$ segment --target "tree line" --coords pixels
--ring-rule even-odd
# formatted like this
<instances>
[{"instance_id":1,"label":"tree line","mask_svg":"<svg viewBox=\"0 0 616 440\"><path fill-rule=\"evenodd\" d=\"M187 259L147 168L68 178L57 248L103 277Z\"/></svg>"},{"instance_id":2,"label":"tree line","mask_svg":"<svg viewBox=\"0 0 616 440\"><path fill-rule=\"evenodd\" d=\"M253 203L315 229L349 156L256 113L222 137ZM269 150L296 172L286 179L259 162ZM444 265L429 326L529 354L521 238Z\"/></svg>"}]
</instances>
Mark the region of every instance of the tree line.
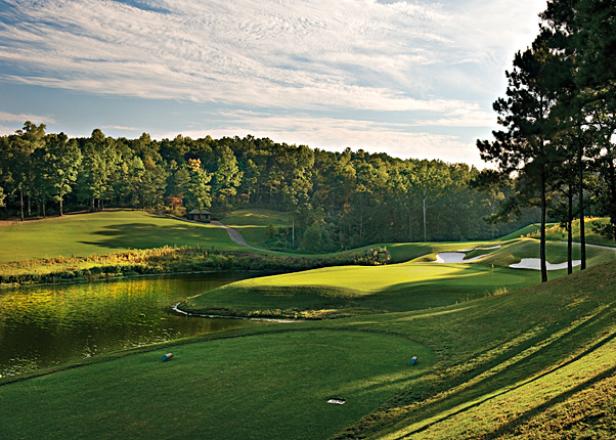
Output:
<instances>
[{"instance_id":1,"label":"tree line","mask_svg":"<svg viewBox=\"0 0 616 440\"><path fill-rule=\"evenodd\" d=\"M609 216L610 221L602 232L616 241L616 20L616 3L612 0L549 0L541 18L539 33L530 47L516 53L511 70L506 73L508 83L505 95L493 104L501 129L494 131L492 140L478 140L477 145L483 159L496 164L496 169L484 171L478 180L490 188L504 182L512 190L500 205L499 216L515 214L524 206L535 206L540 209L541 227L540 249L542 281L547 281L546 256L546 223L549 217L557 219L568 230L568 271L572 274L572 223L577 216L580 226L581 268L586 269L586 241L585 218L590 209L589 194L598 211Z\"/></svg>"},{"instance_id":2,"label":"tree line","mask_svg":"<svg viewBox=\"0 0 616 440\"><path fill-rule=\"evenodd\" d=\"M192 209L212 209L216 214L235 208L260 207L288 211L290 228L273 229L271 237L273 247L318 251L344 249L371 243L401 241L462 240L496 237L519 225L534 221L533 211L528 209L515 225L490 223L485 219L495 213L499 202L511 189L480 191L471 184L480 174L478 170L465 164L449 164L439 161L403 160L386 155L347 150L337 153L250 137L213 139L209 137L195 139L179 136L173 139L153 140L146 133L136 139L112 138L96 128L88 138L70 138L62 133L47 133L44 125L26 122L23 128L10 135L0 137L0 185L5 217L17 216L23 219L83 210L94 211L112 207L149 209L181 215Z\"/></svg>"}]
</instances>

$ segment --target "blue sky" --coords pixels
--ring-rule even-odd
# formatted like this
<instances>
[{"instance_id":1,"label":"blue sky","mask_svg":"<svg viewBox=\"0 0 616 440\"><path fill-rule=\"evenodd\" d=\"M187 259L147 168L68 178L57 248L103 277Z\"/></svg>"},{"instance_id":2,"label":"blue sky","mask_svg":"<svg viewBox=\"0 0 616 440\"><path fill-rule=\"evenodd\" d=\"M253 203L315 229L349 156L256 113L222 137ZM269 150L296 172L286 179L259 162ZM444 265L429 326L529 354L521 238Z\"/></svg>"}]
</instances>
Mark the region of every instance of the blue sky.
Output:
<instances>
[{"instance_id":1,"label":"blue sky","mask_svg":"<svg viewBox=\"0 0 616 440\"><path fill-rule=\"evenodd\" d=\"M110 135L132 137L146 131L156 138L173 137L179 133L192 137L254 134L290 143L300 143L331 150L349 147L389 153L400 157L435 158L481 164L473 142L478 137L488 137L496 119L490 103L505 89L504 71L510 65L514 52L530 43L537 31L537 15L545 5L545 0L461 0L455 1L325 0L0 0L0 133L17 130L26 118L46 123L50 130L86 136L96 127Z\"/></svg>"}]
</instances>

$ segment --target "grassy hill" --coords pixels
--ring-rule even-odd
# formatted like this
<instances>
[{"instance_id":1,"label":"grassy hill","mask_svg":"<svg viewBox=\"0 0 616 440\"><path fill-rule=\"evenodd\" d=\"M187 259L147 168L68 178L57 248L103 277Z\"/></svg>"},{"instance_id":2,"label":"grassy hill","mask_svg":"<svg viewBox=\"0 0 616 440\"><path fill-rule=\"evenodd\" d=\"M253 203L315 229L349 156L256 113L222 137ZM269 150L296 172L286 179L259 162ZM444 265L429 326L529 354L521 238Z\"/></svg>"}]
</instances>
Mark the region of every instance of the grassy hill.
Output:
<instances>
[{"instance_id":1,"label":"grassy hill","mask_svg":"<svg viewBox=\"0 0 616 440\"><path fill-rule=\"evenodd\" d=\"M225 214L221 221L225 224L232 227L240 232L247 242L251 245L259 247L267 247L267 231L268 227L286 227L290 225L290 218L288 213L284 212L265 209L255 209L242 209L231 211Z\"/></svg>"},{"instance_id":2,"label":"grassy hill","mask_svg":"<svg viewBox=\"0 0 616 440\"><path fill-rule=\"evenodd\" d=\"M585 224L585 230L587 243L595 245L616 247L616 242L598 233L596 228L609 222L608 218L595 218L591 217L586 219ZM524 237L539 238L539 224L532 224L519 229L501 238L501 240L507 240ZM563 241L567 240L567 231L557 223L549 223L546 228L546 236L548 240ZM574 242L579 240L580 226L579 220L574 220L572 230Z\"/></svg>"},{"instance_id":3,"label":"grassy hill","mask_svg":"<svg viewBox=\"0 0 616 440\"><path fill-rule=\"evenodd\" d=\"M372 267L360 266L331 267L301 272L250 279L230 284L197 297L191 298L185 306L194 312L258 316L301 317L313 318L338 316L351 314L411 310L442 306L484 296L500 289L528 286L537 282L537 274L530 271L520 271L499 268L494 270L481 266L454 264L425 263L421 264L402 264Z\"/></svg>"},{"instance_id":4,"label":"grassy hill","mask_svg":"<svg viewBox=\"0 0 616 440\"><path fill-rule=\"evenodd\" d=\"M431 253L405 263L374 267L358 266L329 267L300 272L248 279L233 283L190 299L185 306L193 312L256 316L307 317L311 318L373 312L413 310L422 308L442 306L485 296L504 289L516 289L536 284L539 276L538 271L511 269L507 266L524 258L538 258L538 242L532 238L516 241L503 242L500 246L482 246L473 248L477 243L418 245L420 249ZM433 262L436 252L457 250L466 250L469 257L482 256L482 260L472 264L441 264ZM588 265L595 265L616 259L616 252L604 249L588 248ZM552 263L566 262L566 244L559 242L549 242L547 246L548 260ZM565 275L565 270L549 272L551 280Z\"/></svg>"},{"instance_id":5,"label":"grassy hill","mask_svg":"<svg viewBox=\"0 0 616 440\"><path fill-rule=\"evenodd\" d=\"M367 314L341 319L285 324L272 324L253 329L90 361L77 368L66 368L0 385L0 422L5 438L34 438L45 432L47 438L255 438L399 438L410 435L414 438L576 438L580 437L611 438L616 434L616 415L614 410L616 350L616 266L612 262L540 286L511 290L500 289L489 295L438 308ZM438 295L452 287L438 275L432 294ZM325 401L334 395L348 399L344 406L328 405ZM176 360L162 364L158 357L167 350L176 353ZM360 293L371 290L359 278L355 286ZM420 359L417 367L408 366L408 359L415 354ZM442 270L461 271L458 266Z\"/></svg>"},{"instance_id":6,"label":"grassy hill","mask_svg":"<svg viewBox=\"0 0 616 440\"><path fill-rule=\"evenodd\" d=\"M4 243L0 248L0 263L43 258L101 255L132 249L147 249L165 246L190 246L206 248L235 249L240 248L230 240L226 231L222 228L212 225L191 223L151 214L141 211L106 211L94 213L67 215L65 217L23 222L0 222L0 242Z\"/></svg>"}]
</instances>

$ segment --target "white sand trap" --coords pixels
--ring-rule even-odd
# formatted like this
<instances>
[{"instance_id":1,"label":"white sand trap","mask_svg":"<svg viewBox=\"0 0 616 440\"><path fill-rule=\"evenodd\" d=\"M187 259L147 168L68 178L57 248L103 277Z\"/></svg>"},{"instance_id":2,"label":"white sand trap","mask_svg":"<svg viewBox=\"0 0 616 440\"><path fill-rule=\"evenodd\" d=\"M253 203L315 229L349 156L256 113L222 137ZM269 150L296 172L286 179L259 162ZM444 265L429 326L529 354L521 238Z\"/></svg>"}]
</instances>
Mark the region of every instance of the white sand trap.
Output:
<instances>
[{"instance_id":1,"label":"white sand trap","mask_svg":"<svg viewBox=\"0 0 616 440\"><path fill-rule=\"evenodd\" d=\"M485 247L477 247L476 250L494 250L499 249L503 246L501 245L493 245L495 246Z\"/></svg>"},{"instance_id":2,"label":"white sand trap","mask_svg":"<svg viewBox=\"0 0 616 440\"><path fill-rule=\"evenodd\" d=\"M435 263L471 263L477 261L484 256L480 256L468 259L464 259L466 253L460 252L443 252L445 253L440 253L436 255Z\"/></svg>"},{"instance_id":3,"label":"white sand trap","mask_svg":"<svg viewBox=\"0 0 616 440\"><path fill-rule=\"evenodd\" d=\"M511 268L520 269L541 270L540 264L541 260L538 258L524 258L518 263L512 264L508 266ZM550 271L567 269L567 262L555 264L550 263L546 261L547 270ZM573 267L577 267L581 264L581 260L572 260Z\"/></svg>"},{"instance_id":4,"label":"white sand trap","mask_svg":"<svg viewBox=\"0 0 616 440\"><path fill-rule=\"evenodd\" d=\"M327 400L327 402L328 404L343 405L346 403L346 400L341 398L331 398Z\"/></svg>"}]
</instances>

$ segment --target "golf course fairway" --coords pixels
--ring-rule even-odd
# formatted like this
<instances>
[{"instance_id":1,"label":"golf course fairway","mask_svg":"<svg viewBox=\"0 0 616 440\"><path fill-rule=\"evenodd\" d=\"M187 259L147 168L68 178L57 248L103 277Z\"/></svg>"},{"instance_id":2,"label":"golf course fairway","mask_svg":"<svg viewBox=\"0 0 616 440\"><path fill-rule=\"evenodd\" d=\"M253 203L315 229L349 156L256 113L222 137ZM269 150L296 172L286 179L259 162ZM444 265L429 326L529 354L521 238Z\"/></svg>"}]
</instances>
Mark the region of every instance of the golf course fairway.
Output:
<instances>
[{"instance_id":1,"label":"golf course fairway","mask_svg":"<svg viewBox=\"0 0 616 440\"><path fill-rule=\"evenodd\" d=\"M288 331L183 345L174 349L175 358L172 362L160 363L157 352L140 353L112 361L60 372L7 386L0 393L0 402L5 409L1 418L4 434L11 438L33 438L43 431L49 434L46 438L112 438L120 427L125 438L144 439L161 437L236 439L241 438L294 438L301 432L309 438L326 438L377 407L395 394L396 384L410 383L426 371L433 359L429 350L402 337L383 333L345 330ZM342 407L325 403L332 396L344 396L348 403ZM413 369L406 364L413 354L423 361Z\"/></svg>"},{"instance_id":2,"label":"golf course fairway","mask_svg":"<svg viewBox=\"0 0 616 440\"><path fill-rule=\"evenodd\" d=\"M0 423L7 438L32 438L46 431L48 438L191 438L385 438L483 438L504 437L535 438L533 426L550 416L545 438L559 438L565 431L574 435L592 431L598 439L614 435L614 379L616 323L616 271L612 262L539 286L508 290L442 307L411 311L364 314L344 318L259 326L258 330L233 331L208 338L99 358L80 365L7 381L0 386ZM573 415L569 410L582 393L591 399ZM327 405L330 396L347 399L346 405ZM173 361L162 363L159 357L168 351L175 354ZM409 365L410 356L418 356L417 366Z\"/></svg>"},{"instance_id":3,"label":"golf course fairway","mask_svg":"<svg viewBox=\"0 0 616 440\"><path fill-rule=\"evenodd\" d=\"M218 439L501 438L560 438L564 435L609 438L616 436L616 375L616 250L590 246L587 251L590 269L567 276L564 270L550 272L550 282L539 286L538 271L509 268L524 258L537 258L538 244L535 238L509 238L487 242L379 244L392 255L390 264L337 266L243 279L209 290L200 290L180 303L181 308L196 313L285 320L240 327L168 343L103 354L73 364L63 364L19 376L0 378L0 424L3 436L11 439L50 438L132 438L137 439L214 438ZM46 252L64 255L100 253L114 249L156 247L170 242L212 245L235 249L224 228L196 225L142 213L108 212L93 215L97 222L83 222L75 215L56 221L40 247ZM566 243L550 240L547 245L548 262L560 263L566 260ZM61 241L62 230L88 224L79 239ZM260 235L265 220L254 221L250 212L239 212L237 223L255 224ZM456 252L462 263L440 263L439 253ZM28 258L36 243L26 241L19 258ZM45 220L7 228L44 228ZM161 238L140 229L170 228ZM121 223L132 232L115 235ZM342 405L328 404L330 398L345 399ZM161 362L165 353L173 353L173 360Z\"/></svg>"}]
</instances>

